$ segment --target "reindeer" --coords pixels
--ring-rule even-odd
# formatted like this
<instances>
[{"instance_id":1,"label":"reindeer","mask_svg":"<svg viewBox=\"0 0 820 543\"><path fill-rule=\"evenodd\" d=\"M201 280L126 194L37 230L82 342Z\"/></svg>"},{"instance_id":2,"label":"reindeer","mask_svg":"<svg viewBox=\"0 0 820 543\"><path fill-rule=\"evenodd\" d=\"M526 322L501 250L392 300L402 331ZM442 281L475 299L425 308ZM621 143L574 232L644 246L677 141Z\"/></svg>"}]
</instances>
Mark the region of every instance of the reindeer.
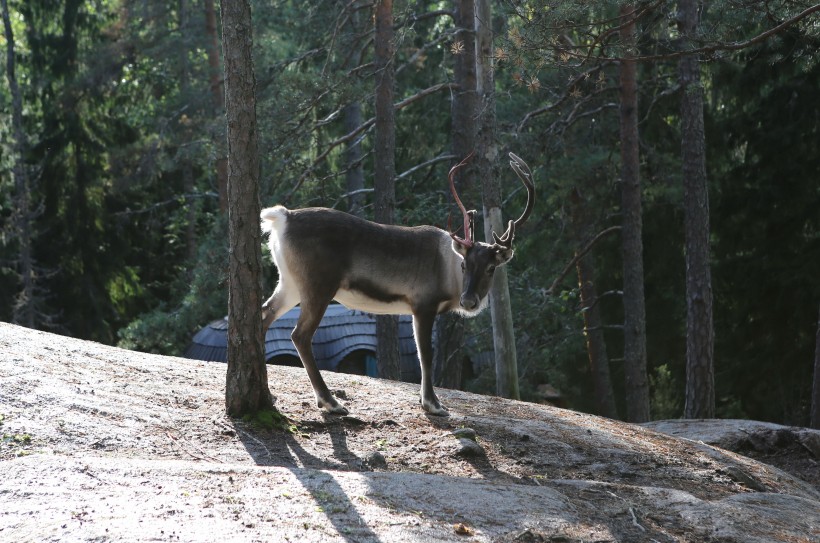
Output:
<instances>
[{"instance_id":1,"label":"reindeer","mask_svg":"<svg viewBox=\"0 0 820 543\"><path fill-rule=\"evenodd\" d=\"M261 229L270 233L268 244L279 274L279 281L272 295L262 306L263 330L297 304L301 304L301 312L291 337L314 389L318 407L332 414L346 415L348 411L330 393L317 367L312 350L312 339L330 302L335 300L350 308L377 314L412 314L414 334L421 365L421 406L430 415L449 416L434 392L432 381L432 331L436 314L455 311L469 317L477 315L486 307L494 271L512 259L515 230L527 220L533 208L535 192L530 169L522 159L510 152L510 165L528 191L527 205L518 220L509 221L507 230L500 236L492 232L494 243L475 242L473 221L474 211L467 212L458 196L453 181L454 173L468 161L469 156L449 171L449 186L463 217L464 238L432 226L407 227L375 223L334 209L308 208L289 210L281 205L261 210Z\"/></svg>"}]
</instances>

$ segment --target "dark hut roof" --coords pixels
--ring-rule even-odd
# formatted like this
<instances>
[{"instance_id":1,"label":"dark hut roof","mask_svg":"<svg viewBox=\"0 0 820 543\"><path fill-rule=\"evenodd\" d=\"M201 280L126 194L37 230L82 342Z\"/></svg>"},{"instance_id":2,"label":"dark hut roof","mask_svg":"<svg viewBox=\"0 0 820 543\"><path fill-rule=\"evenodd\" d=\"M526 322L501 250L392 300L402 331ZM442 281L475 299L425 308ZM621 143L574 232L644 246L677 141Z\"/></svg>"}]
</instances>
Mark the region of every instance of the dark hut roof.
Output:
<instances>
[{"instance_id":1,"label":"dark hut roof","mask_svg":"<svg viewBox=\"0 0 820 543\"><path fill-rule=\"evenodd\" d=\"M225 362L227 358L227 317L213 321L205 326L193 336L192 340L183 353L183 356L187 358L209 361L216 361Z\"/></svg>"},{"instance_id":2,"label":"dark hut roof","mask_svg":"<svg viewBox=\"0 0 820 543\"><path fill-rule=\"evenodd\" d=\"M370 351L375 357L376 349L375 318L370 314L350 309L338 304L330 304L313 339L314 356L320 369L335 370L346 356L358 350ZM224 362L227 358L227 317L212 322L201 329L193 338L183 355L188 358ZM274 322L267 331L265 339L265 354L267 361L276 356L287 355L299 357L290 337L300 313L300 307L291 310ZM416 380L420 378L411 316L399 316L399 344L401 359L402 378L406 380Z\"/></svg>"}]
</instances>

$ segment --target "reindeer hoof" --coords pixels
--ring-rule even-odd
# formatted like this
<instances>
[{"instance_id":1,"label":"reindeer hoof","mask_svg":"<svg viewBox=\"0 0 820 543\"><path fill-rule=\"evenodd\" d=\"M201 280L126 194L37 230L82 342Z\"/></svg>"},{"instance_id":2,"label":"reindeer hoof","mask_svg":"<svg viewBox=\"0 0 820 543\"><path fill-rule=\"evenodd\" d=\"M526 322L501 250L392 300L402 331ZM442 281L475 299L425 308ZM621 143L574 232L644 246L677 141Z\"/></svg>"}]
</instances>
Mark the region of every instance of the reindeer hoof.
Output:
<instances>
[{"instance_id":1,"label":"reindeer hoof","mask_svg":"<svg viewBox=\"0 0 820 543\"><path fill-rule=\"evenodd\" d=\"M426 402L422 401L422 406L425 412L430 415L444 417L449 417L449 412L438 403L434 404L430 402Z\"/></svg>"},{"instance_id":2,"label":"reindeer hoof","mask_svg":"<svg viewBox=\"0 0 820 543\"><path fill-rule=\"evenodd\" d=\"M331 402L319 400L318 404L318 408L319 407L329 414L338 415L348 415L349 411L341 404L334 400Z\"/></svg>"}]
</instances>

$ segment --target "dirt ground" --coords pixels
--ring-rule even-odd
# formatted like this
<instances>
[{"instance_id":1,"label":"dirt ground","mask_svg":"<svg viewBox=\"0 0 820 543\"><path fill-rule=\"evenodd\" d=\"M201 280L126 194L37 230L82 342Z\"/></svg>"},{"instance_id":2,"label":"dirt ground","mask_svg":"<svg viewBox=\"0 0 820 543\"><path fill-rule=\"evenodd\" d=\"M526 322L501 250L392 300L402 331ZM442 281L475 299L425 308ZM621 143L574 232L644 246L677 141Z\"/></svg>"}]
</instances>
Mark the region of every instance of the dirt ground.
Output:
<instances>
[{"instance_id":1,"label":"dirt ground","mask_svg":"<svg viewBox=\"0 0 820 543\"><path fill-rule=\"evenodd\" d=\"M438 392L451 417L427 417L418 406L418 386L326 372L325 379L350 410L349 417L326 416L316 409L306 374L301 368L269 367L269 382L278 408L291 421L289 431L265 429L257 423L231 419L224 415L225 365L134 352L0 324L0 541L397 541L606 542L658 541L755 542L811 542L820 540L820 432L745 421L670 421L641 427L552 407L444 390Z\"/></svg>"}]
</instances>

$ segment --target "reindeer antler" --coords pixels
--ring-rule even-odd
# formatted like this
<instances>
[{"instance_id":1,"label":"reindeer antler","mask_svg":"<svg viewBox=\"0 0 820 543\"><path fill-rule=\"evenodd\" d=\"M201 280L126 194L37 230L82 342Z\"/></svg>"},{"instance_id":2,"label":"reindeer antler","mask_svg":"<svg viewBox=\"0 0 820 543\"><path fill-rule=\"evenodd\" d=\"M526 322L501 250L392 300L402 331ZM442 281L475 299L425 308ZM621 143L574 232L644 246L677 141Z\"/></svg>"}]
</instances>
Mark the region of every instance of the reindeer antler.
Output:
<instances>
[{"instance_id":1,"label":"reindeer antler","mask_svg":"<svg viewBox=\"0 0 820 543\"><path fill-rule=\"evenodd\" d=\"M462 213L463 219L464 234L465 238L459 238L450 228L448 217L448 229L451 237L460 244L468 248L474 246L473 212L467 212L458 195L454 183L454 175L459 169L466 165L475 152L471 152L468 156L463 159L460 163L452 167L448 175L450 189L457 205Z\"/></svg>"},{"instance_id":2,"label":"reindeer antler","mask_svg":"<svg viewBox=\"0 0 820 543\"><path fill-rule=\"evenodd\" d=\"M515 234L515 229L526 221L534 208L535 191L532 172L524 160L511 152L509 154L511 167L527 189L527 204L522 214L517 220L508 222L508 229L499 237L494 231L492 234L495 243L510 248Z\"/></svg>"},{"instance_id":3,"label":"reindeer antler","mask_svg":"<svg viewBox=\"0 0 820 543\"><path fill-rule=\"evenodd\" d=\"M533 176L532 172L524 160L511 152L509 153L510 161L510 165L525 186L528 194L526 207L521 216L515 222L515 226L518 227L526 221L533 210L535 197L535 190L533 182Z\"/></svg>"}]
</instances>

